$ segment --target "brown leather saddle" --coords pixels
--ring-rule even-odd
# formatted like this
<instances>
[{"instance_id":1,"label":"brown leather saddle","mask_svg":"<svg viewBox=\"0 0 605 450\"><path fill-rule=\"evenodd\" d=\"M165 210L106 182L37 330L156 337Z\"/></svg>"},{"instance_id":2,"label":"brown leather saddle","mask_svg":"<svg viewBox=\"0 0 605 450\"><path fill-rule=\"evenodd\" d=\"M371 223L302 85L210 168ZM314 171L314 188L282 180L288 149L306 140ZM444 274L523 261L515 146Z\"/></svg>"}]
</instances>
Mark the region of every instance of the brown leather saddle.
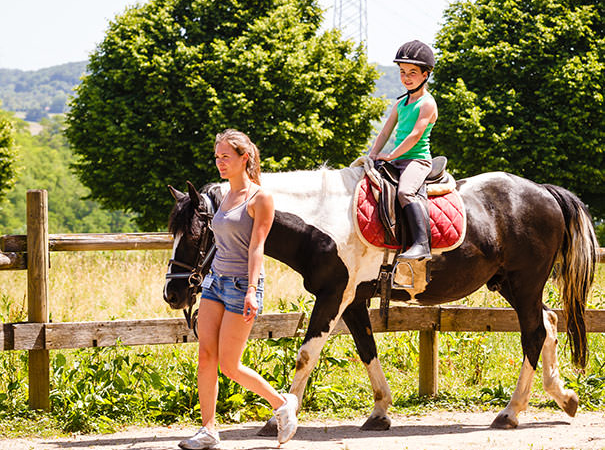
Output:
<instances>
[{"instance_id":1,"label":"brown leather saddle","mask_svg":"<svg viewBox=\"0 0 605 450\"><path fill-rule=\"evenodd\" d=\"M397 188L399 181L400 171L395 166L388 162L384 161L375 161L375 168L380 175L379 182L379 186L371 186L374 190L374 196L378 203L379 216L385 230L385 244L393 245L399 242L405 242L405 236L400 235L403 227L398 226L400 220L403 220L403 211L397 199ZM431 184L444 183L448 181L451 176L446 172L447 158L444 156L437 156L432 159L432 169L424 184L417 194L426 201L427 193L426 185Z\"/></svg>"}]
</instances>

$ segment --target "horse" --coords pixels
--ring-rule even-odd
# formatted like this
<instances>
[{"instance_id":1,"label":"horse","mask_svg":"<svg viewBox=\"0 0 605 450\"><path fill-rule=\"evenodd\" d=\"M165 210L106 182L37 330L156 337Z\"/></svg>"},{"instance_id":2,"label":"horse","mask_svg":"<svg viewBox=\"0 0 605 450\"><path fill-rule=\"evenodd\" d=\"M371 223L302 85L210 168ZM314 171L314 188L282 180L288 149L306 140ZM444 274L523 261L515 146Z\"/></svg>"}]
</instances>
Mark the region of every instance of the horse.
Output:
<instances>
[{"instance_id":1,"label":"horse","mask_svg":"<svg viewBox=\"0 0 605 450\"><path fill-rule=\"evenodd\" d=\"M584 315L586 302L593 280L598 246L588 209L574 194L558 186L537 183L505 172L490 172L458 180L456 186L466 210L467 224L464 240L456 249L434 255L431 264L431 277L424 291L414 298L419 305L437 305L461 299L483 286L502 295L516 312L520 325L523 360L516 388L507 406L496 416L491 425L495 428L516 428L519 422L518 415L528 406L532 383L540 355L543 359L543 385L545 390L568 415L574 416L579 402L577 393L565 387L559 375L557 361L557 315L542 302L543 289L551 274L558 283L565 316L573 364L582 367L586 365L587 349ZM365 173L362 166L353 166L340 169L321 168L316 170L268 173L262 175L262 187L274 196L275 219L265 244L265 254L284 263L303 276L305 289L316 297L303 342L299 350L290 391L301 400L306 383L323 347L339 319L343 319L351 333L361 360L366 367L373 391L374 406L362 430L384 430L390 427L388 408L392 401L391 392L380 364L370 322L367 300L375 294L376 279L383 260L383 251L363 243L356 233L352 208L355 187ZM212 244L210 222L228 188L227 184L207 184L199 191L188 181L188 193L169 188L176 201L169 218L169 229L175 238L164 291L164 300L174 309L192 308L199 279L206 272ZM406 290L392 289L392 300L409 301L411 297ZM271 419L262 431L268 434L275 431Z\"/></svg>"}]
</instances>

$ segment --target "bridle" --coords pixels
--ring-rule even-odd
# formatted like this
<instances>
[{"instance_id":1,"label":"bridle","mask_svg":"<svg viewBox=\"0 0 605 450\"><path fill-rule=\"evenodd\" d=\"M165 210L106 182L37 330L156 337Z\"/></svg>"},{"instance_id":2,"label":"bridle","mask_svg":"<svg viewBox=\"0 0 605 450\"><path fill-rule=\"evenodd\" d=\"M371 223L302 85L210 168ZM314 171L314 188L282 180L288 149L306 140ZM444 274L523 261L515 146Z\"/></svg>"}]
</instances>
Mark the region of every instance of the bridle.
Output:
<instances>
[{"instance_id":1,"label":"bridle","mask_svg":"<svg viewBox=\"0 0 605 450\"><path fill-rule=\"evenodd\" d=\"M210 198L207 194L199 194L206 205L204 212L199 213L204 219L197 247L198 249L196 260L193 266L178 260L172 259L169 260L169 269L171 265L182 267L188 271L175 273L167 272L165 276L167 280L176 279L188 279L188 288L187 293L189 301L189 307L183 310L184 315L189 329L192 329L197 339L198 336L197 329L197 322L198 310L192 313L195 302L195 295L199 293L204 276L208 273L210 264L216 251L216 247L214 241L206 253L206 251L212 230L209 224L215 213L214 206Z\"/></svg>"}]
</instances>

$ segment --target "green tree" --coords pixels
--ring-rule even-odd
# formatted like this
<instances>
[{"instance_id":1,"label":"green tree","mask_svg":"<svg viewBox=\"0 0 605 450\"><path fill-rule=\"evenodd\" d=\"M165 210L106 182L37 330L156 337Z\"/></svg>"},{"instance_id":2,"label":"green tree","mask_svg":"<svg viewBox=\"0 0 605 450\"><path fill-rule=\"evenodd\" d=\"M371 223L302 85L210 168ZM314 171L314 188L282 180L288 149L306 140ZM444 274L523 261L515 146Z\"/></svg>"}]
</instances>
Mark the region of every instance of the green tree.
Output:
<instances>
[{"instance_id":1,"label":"green tree","mask_svg":"<svg viewBox=\"0 0 605 450\"><path fill-rule=\"evenodd\" d=\"M10 115L0 110L0 200L6 196L6 192L14 185L15 171L15 161L16 157L14 149L14 129L10 119Z\"/></svg>"},{"instance_id":2,"label":"green tree","mask_svg":"<svg viewBox=\"0 0 605 450\"><path fill-rule=\"evenodd\" d=\"M588 204L596 217L605 217L605 124L604 103L605 79L605 2L599 1L545 0L478 0L456 2L446 11L444 25L437 37L438 60L435 70L433 88L441 115L432 135L436 151L447 155L455 172L461 176L473 175L483 171L502 170L522 175L537 182L558 184L575 192Z\"/></svg>"},{"instance_id":3,"label":"green tree","mask_svg":"<svg viewBox=\"0 0 605 450\"><path fill-rule=\"evenodd\" d=\"M28 189L47 189L49 198L49 232L54 233L78 232L83 233L110 232L128 232L137 231L136 227L122 211L104 211L98 203L86 198L90 192L79 181L69 167L74 157L63 133L63 120L61 116L55 116L50 119L42 119L43 130L37 135L31 136L25 121L14 119L15 136L15 146L18 150L18 157L15 162L18 173L14 187L7 194L0 208L0 234L22 234L26 232L26 193Z\"/></svg>"},{"instance_id":4,"label":"green tree","mask_svg":"<svg viewBox=\"0 0 605 450\"><path fill-rule=\"evenodd\" d=\"M91 196L107 207L135 213L140 226L147 230L164 228L172 202L165 185L183 186L186 179L199 186L218 179L213 156L214 135L226 128L236 128L248 133L260 148L265 170L313 168L326 161L333 167L347 165L364 150L372 130L371 121L380 118L385 101L371 97L378 71L368 64L362 48L342 40L337 32L318 33L322 13L315 0L152 0L146 4L128 9L111 24L103 41L91 56L88 70L71 103L66 134L79 158L75 165L79 178L91 191Z\"/></svg>"}]
</instances>

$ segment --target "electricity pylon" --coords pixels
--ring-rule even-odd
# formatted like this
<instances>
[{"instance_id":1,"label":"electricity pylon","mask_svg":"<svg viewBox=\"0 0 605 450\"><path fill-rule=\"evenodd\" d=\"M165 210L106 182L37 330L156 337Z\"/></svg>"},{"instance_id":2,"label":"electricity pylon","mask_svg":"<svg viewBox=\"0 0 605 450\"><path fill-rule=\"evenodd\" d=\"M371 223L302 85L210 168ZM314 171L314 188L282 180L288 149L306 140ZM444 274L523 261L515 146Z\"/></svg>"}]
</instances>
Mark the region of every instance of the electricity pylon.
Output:
<instances>
[{"instance_id":1,"label":"electricity pylon","mask_svg":"<svg viewBox=\"0 0 605 450\"><path fill-rule=\"evenodd\" d=\"M368 34L367 19L367 0L334 0L334 28L339 28L342 32L343 39L351 39L359 43L363 43L367 51Z\"/></svg>"}]
</instances>

